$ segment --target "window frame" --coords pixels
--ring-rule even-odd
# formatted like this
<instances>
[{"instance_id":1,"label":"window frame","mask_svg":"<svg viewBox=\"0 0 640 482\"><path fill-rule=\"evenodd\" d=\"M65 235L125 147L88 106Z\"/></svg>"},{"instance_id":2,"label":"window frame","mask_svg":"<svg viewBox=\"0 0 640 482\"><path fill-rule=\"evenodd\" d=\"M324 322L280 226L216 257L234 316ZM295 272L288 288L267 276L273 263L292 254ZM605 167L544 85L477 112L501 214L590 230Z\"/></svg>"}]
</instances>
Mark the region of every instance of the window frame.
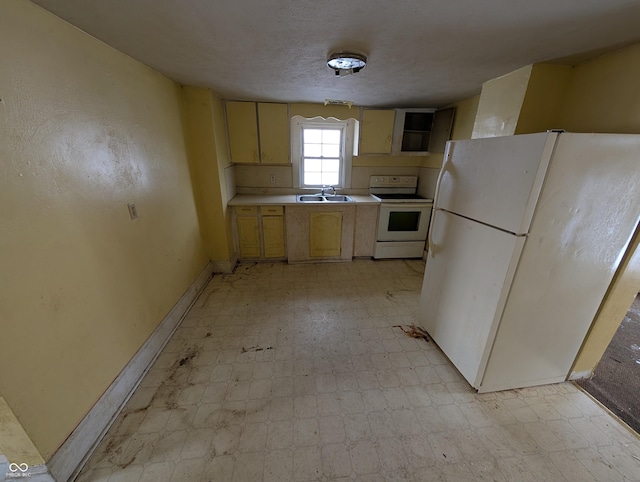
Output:
<instances>
[{"instance_id":1,"label":"window frame","mask_svg":"<svg viewBox=\"0 0 640 482\"><path fill-rule=\"evenodd\" d=\"M304 184L303 154L303 131L305 128L316 129L340 129L342 142L340 148L341 157L340 162L339 179L339 183L333 186L343 188L351 188L351 178L352 156L354 155L355 137L356 127L355 129L356 120L352 119L342 120L334 118L326 118L322 117L306 118L299 116L294 116L291 121L291 155L293 175L293 187L305 189L317 189L322 188L322 185L310 185Z\"/></svg>"}]
</instances>

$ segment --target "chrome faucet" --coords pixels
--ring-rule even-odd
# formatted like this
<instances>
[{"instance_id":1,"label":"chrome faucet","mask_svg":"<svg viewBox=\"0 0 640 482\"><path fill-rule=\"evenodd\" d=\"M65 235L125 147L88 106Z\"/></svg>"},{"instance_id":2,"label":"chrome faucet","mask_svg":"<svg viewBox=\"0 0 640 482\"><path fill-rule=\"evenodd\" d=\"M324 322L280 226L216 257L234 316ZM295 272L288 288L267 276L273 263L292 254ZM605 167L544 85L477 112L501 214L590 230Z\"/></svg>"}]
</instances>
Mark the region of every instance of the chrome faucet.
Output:
<instances>
[{"instance_id":1,"label":"chrome faucet","mask_svg":"<svg viewBox=\"0 0 640 482\"><path fill-rule=\"evenodd\" d=\"M332 191L332 193L331 195L335 196L336 194L336 190L334 186L327 186L323 185L321 192L322 195L324 195L328 194L328 191Z\"/></svg>"}]
</instances>

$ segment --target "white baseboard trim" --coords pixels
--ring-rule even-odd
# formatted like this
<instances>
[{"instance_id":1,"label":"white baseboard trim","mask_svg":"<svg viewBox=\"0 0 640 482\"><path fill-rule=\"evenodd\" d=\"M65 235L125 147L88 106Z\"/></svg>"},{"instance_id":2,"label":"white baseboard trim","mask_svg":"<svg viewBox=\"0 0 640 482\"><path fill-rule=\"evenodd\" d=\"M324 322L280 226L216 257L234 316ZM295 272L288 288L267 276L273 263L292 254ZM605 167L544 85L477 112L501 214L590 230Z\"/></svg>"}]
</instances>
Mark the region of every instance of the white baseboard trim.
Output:
<instances>
[{"instance_id":1,"label":"white baseboard trim","mask_svg":"<svg viewBox=\"0 0 640 482\"><path fill-rule=\"evenodd\" d=\"M593 371L589 370L585 371L579 372L573 372L569 375L568 380L572 381L577 380L586 379L591 377L593 373Z\"/></svg>"},{"instance_id":2,"label":"white baseboard trim","mask_svg":"<svg viewBox=\"0 0 640 482\"><path fill-rule=\"evenodd\" d=\"M66 482L74 478L92 454L144 376L182 320L184 316L213 274L213 265L210 261L205 268L182 296L109 387L47 463L48 470L58 482Z\"/></svg>"}]
</instances>

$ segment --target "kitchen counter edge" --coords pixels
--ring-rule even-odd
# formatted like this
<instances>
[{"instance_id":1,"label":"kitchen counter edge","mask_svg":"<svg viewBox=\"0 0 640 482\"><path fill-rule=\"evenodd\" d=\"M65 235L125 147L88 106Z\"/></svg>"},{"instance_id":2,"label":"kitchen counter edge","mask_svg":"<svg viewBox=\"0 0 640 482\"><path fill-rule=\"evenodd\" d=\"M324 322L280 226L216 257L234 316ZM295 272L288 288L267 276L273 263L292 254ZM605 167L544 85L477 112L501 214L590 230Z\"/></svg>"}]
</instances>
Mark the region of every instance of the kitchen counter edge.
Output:
<instances>
[{"instance_id":1,"label":"kitchen counter edge","mask_svg":"<svg viewBox=\"0 0 640 482\"><path fill-rule=\"evenodd\" d=\"M268 194L263 195L247 194L238 194L228 202L228 206L265 205L290 205L302 206L307 205L318 206L318 203L303 203L297 202L295 194L278 195ZM376 199L369 195L349 195L355 201L348 203L339 203L335 204L344 206L369 204L374 205L381 204ZM323 203L324 206L329 203Z\"/></svg>"}]
</instances>

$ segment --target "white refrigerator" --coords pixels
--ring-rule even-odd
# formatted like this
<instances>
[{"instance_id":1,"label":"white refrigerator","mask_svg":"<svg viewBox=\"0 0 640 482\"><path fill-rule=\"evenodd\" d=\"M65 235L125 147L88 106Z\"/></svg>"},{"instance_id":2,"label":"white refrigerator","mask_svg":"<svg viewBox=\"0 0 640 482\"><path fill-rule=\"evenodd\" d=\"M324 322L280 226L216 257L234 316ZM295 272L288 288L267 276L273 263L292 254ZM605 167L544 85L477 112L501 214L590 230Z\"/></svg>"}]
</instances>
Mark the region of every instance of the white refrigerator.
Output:
<instances>
[{"instance_id":1,"label":"white refrigerator","mask_svg":"<svg viewBox=\"0 0 640 482\"><path fill-rule=\"evenodd\" d=\"M545 133L449 142L438 181L428 243L428 253L420 302L419 321L468 382L480 392L486 392L565 381L577 354L640 220L640 135L550 133Z\"/></svg>"}]
</instances>

